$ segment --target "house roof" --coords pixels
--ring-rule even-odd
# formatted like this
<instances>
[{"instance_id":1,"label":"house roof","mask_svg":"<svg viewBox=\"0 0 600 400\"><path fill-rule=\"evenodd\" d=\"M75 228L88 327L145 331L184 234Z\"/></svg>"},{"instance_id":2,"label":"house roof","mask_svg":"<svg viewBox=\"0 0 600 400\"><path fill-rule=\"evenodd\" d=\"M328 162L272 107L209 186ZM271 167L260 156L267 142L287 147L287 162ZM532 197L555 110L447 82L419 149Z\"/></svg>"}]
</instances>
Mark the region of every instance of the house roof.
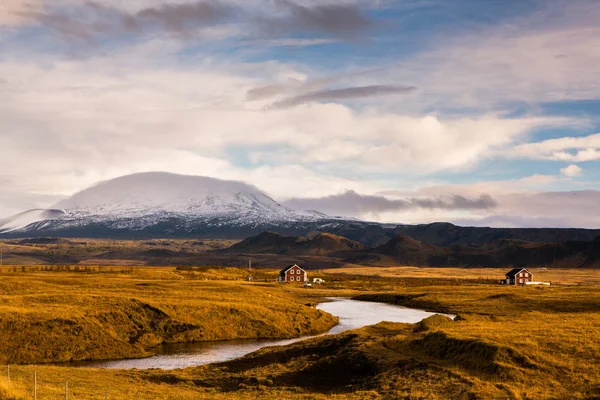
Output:
<instances>
[{"instance_id":1,"label":"house roof","mask_svg":"<svg viewBox=\"0 0 600 400\"><path fill-rule=\"evenodd\" d=\"M280 274L284 274L286 272L290 269L294 267L298 267L299 268L303 271L305 270L296 264L292 264L294 265L290 265L280 271Z\"/></svg>"},{"instance_id":2,"label":"house roof","mask_svg":"<svg viewBox=\"0 0 600 400\"><path fill-rule=\"evenodd\" d=\"M523 268L515 268L510 271L506 274L506 277L510 277L510 278L514 277L519 273L524 270L526 271L533 276L533 275L527 268L521 267Z\"/></svg>"}]
</instances>

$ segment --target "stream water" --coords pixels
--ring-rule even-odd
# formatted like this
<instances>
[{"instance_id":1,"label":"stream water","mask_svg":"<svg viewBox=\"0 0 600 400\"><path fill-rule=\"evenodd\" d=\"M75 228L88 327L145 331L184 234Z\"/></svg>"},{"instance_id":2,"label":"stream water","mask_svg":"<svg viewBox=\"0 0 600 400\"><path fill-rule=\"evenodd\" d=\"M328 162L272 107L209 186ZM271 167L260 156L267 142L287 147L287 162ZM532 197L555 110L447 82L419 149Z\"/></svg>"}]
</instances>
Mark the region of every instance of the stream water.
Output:
<instances>
[{"instance_id":1,"label":"stream water","mask_svg":"<svg viewBox=\"0 0 600 400\"><path fill-rule=\"evenodd\" d=\"M270 340L252 339L163 345L152 350L157 354L147 358L104 361L88 361L71 363L72 366L95 368L126 369L143 369L158 368L168 370L226 361L238 358L267 346L281 346L290 344L314 336L305 336L300 338L281 340ZM360 301L343 298L330 298L328 302L319 304L317 308L339 317L339 324L323 335L334 334L378 323L382 321L416 323L434 314L420 310L380 303Z\"/></svg>"}]
</instances>

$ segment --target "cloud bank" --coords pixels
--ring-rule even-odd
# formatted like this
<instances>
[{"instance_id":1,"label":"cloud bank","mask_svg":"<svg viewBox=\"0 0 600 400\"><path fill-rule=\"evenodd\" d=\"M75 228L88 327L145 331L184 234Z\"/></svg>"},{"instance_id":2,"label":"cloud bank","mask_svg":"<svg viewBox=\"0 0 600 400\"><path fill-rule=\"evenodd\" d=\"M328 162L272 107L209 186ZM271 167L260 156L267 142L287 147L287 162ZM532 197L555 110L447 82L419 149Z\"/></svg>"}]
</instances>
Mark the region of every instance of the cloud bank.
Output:
<instances>
[{"instance_id":1,"label":"cloud bank","mask_svg":"<svg viewBox=\"0 0 600 400\"><path fill-rule=\"evenodd\" d=\"M36 6L17 0L12 1L1 14L0 23L9 24L28 23L46 27L60 34L62 38L69 40L98 40L107 36L117 37L155 33L160 31L186 36L194 36L200 28L220 26L248 37L276 38L283 35L302 34L321 34L332 37L343 38L352 38L371 27L373 22L360 6L351 3L303 4L288 0L240 2L236 1L197 0L172 3L164 2L150 6L133 9L122 4L104 0L80 2L66 1L61 4L37 1ZM142 1L131 4L140 4L149 3Z\"/></svg>"},{"instance_id":2,"label":"cloud bank","mask_svg":"<svg viewBox=\"0 0 600 400\"><path fill-rule=\"evenodd\" d=\"M427 209L458 210L488 210L494 208L499 204L489 195L482 195L474 199L469 199L459 195L453 195L442 198L411 198L394 200L382 196L362 195L352 191L348 191L342 194L333 195L317 198L293 198L288 200L283 204L293 208L305 210L316 210L327 214L358 217L370 214L375 214L387 212L411 210L416 208Z\"/></svg>"}]
</instances>

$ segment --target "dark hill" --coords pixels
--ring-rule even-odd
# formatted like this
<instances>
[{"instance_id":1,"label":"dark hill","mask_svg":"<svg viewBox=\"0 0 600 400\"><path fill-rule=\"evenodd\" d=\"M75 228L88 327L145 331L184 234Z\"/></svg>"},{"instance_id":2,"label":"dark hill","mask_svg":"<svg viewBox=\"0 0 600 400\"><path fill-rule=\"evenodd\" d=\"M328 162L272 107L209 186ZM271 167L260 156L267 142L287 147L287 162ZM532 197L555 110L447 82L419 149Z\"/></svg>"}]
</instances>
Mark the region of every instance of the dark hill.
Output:
<instances>
[{"instance_id":1,"label":"dark hill","mask_svg":"<svg viewBox=\"0 0 600 400\"><path fill-rule=\"evenodd\" d=\"M410 237L403 235L397 235L386 243L372 250L371 253L377 254L389 258L399 265L426 266L431 264L430 258L438 256L442 256L447 253L447 250L438 247L434 245L423 243Z\"/></svg>"},{"instance_id":2,"label":"dark hill","mask_svg":"<svg viewBox=\"0 0 600 400\"><path fill-rule=\"evenodd\" d=\"M600 268L600 236L598 236L591 244L587 250L586 255L585 267L591 267Z\"/></svg>"},{"instance_id":3,"label":"dark hill","mask_svg":"<svg viewBox=\"0 0 600 400\"><path fill-rule=\"evenodd\" d=\"M368 247L356 241L340 236L328 233L316 233L318 234L309 236L311 239L300 247L305 248L311 254L323 255L328 254L332 254L340 252L344 252L362 250L368 249Z\"/></svg>"},{"instance_id":4,"label":"dark hill","mask_svg":"<svg viewBox=\"0 0 600 400\"><path fill-rule=\"evenodd\" d=\"M355 241L342 237L328 233L314 232L307 237L303 236L291 236L283 235L272 232L264 232L258 235L248 238L238 243L227 249L218 251L222 253L239 254L275 254L298 255L331 255L339 253L348 252L367 249L367 246Z\"/></svg>"},{"instance_id":5,"label":"dark hill","mask_svg":"<svg viewBox=\"0 0 600 400\"><path fill-rule=\"evenodd\" d=\"M356 241L368 246L375 247L386 243L395 235L394 232L396 225L389 225L373 224L361 222L340 222L333 224L329 224L318 229L324 231Z\"/></svg>"},{"instance_id":6,"label":"dark hill","mask_svg":"<svg viewBox=\"0 0 600 400\"><path fill-rule=\"evenodd\" d=\"M256 236L249 237L227 249L224 249L219 252L228 253L268 254L286 254L299 246L304 242L308 242L308 239L304 237L284 235L274 232L266 231Z\"/></svg>"},{"instance_id":7,"label":"dark hill","mask_svg":"<svg viewBox=\"0 0 600 400\"><path fill-rule=\"evenodd\" d=\"M397 236L384 245L367 251L348 254L344 261L351 263L370 265L400 265L446 267L510 267L515 265L538 266L561 268L600 267L600 241L588 242L557 242L539 243L511 240L500 240L488 243L482 246L456 245L445 247L438 247L420 242L404 236Z\"/></svg>"},{"instance_id":8,"label":"dark hill","mask_svg":"<svg viewBox=\"0 0 600 400\"><path fill-rule=\"evenodd\" d=\"M393 230L395 234L403 234L425 243L434 244L438 246L448 246L456 244L471 244L480 245L502 239L512 239L530 242L541 242L592 241L600 234L600 230L582 229L547 228L500 228L478 227L467 227L457 226L450 223L433 223L421 225L404 225L398 226Z\"/></svg>"},{"instance_id":9,"label":"dark hill","mask_svg":"<svg viewBox=\"0 0 600 400\"><path fill-rule=\"evenodd\" d=\"M259 235L248 238L230 248L218 251L218 253L235 255L246 254L314 257L319 256L331 260L332 265L346 263L368 265L391 266L476 267L509 267L521 265L568 268L591 267L600 267L600 237L593 241L575 241L531 242L518 239L499 238L482 244L453 244L445 247L433 245L399 233L378 247L370 248L356 241L329 233L313 232L305 236L288 236L270 232L264 232Z\"/></svg>"},{"instance_id":10,"label":"dark hill","mask_svg":"<svg viewBox=\"0 0 600 400\"><path fill-rule=\"evenodd\" d=\"M429 244L423 243L408 236L402 235L396 235L396 236L384 244L374 249L374 252L390 256L401 256L409 252L413 253L434 252L440 250L437 246Z\"/></svg>"},{"instance_id":11,"label":"dark hill","mask_svg":"<svg viewBox=\"0 0 600 400\"><path fill-rule=\"evenodd\" d=\"M75 242L65 239L61 238L45 237L34 238L24 239L18 242L22 245L39 245L60 244L74 244Z\"/></svg>"}]
</instances>

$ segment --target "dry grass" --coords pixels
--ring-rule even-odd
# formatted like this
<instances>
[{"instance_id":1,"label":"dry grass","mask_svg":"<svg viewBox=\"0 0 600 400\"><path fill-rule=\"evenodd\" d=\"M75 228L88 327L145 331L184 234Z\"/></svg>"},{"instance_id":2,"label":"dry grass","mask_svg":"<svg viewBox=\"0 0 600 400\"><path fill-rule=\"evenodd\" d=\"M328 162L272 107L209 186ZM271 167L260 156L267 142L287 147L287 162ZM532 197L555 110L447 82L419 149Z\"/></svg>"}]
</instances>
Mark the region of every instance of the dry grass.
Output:
<instances>
[{"instance_id":1,"label":"dry grass","mask_svg":"<svg viewBox=\"0 0 600 400\"><path fill-rule=\"evenodd\" d=\"M433 357L436 364L462 375L468 374L498 386L502 380L509 379L514 398L532 399L553 398L575 399L586 398L597 389L597 385L600 380L600 312L600 286L594 286L537 288L533 287L509 287L485 285L459 286L406 288L400 293L375 294L359 295L360 299L390 303L442 312L451 312L459 315L457 321L440 327L436 336L430 336L421 348L427 355ZM496 369L479 368L477 358L485 351L491 352Z\"/></svg>"},{"instance_id":2,"label":"dry grass","mask_svg":"<svg viewBox=\"0 0 600 400\"><path fill-rule=\"evenodd\" d=\"M7 377L3 376L0 379L0 399L7 400L22 400L27 398L27 394L23 389L20 382L15 382L13 381L9 382ZM8 371L3 371L6 373Z\"/></svg>"},{"instance_id":3,"label":"dry grass","mask_svg":"<svg viewBox=\"0 0 600 400\"><path fill-rule=\"evenodd\" d=\"M498 281L504 278L509 269L487 268L473 268L469 269L465 268L445 268L423 267L400 266L390 267L362 267L353 267L330 269L322 270L323 273L338 275L357 275L367 277L398 278L431 278L454 279L463 279L467 281L477 281L481 279ZM544 269L532 267L530 270L534 275L536 281L552 282L554 284L562 284L566 285L573 284L600 284L600 270L596 269Z\"/></svg>"},{"instance_id":4,"label":"dry grass","mask_svg":"<svg viewBox=\"0 0 600 400\"><path fill-rule=\"evenodd\" d=\"M259 282L243 283L244 270L211 268L177 270L173 268L135 268L133 273L121 274L117 268L111 273L13 273L0 275L0 325L8 314L40 320L60 313L79 323L108 310L119 310L133 299L164 311L174 321L201 324L203 318L221 324L222 331L203 324L204 333L243 332L231 327L249 319L271 321L269 332L287 333L296 328L305 329L287 311L304 312L303 303L327 296L349 296L459 315L455 322L436 317L417 325L385 323L336 336L312 339L281 348L268 348L231 362L175 371L112 371L36 365L11 367L13 381L19 385L21 398L30 398L33 372L38 372L38 399L61 398L68 379L72 398L103 399L107 388L111 399L450 399L594 399L600 396L600 285L591 285L599 271L581 271L584 286L510 287L453 278L469 276L474 270L422 269L403 269L405 275L395 279L347 274L325 275L326 285L308 290L298 286ZM62 343L61 335L74 342L86 337L58 330L55 335L36 339L41 344L50 337L56 343ZM154 328L153 335L164 339L164 332ZM269 279L274 271L256 271ZM232 309L238 310L242 318L229 315ZM443 279L446 272L453 279Z\"/></svg>"},{"instance_id":5,"label":"dry grass","mask_svg":"<svg viewBox=\"0 0 600 400\"><path fill-rule=\"evenodd\" d=\"M145 265L160 259L166 260L179 254L189 257L202 254L211 251L229 247L239 241L236 240L216 239L197 240L181 239L125 240L91 239L80 238L74 239L62 239L56 238L47 243L37 243L27 240L23 241L19 239L0 240L0 249L3 253L3 262L5 266L23 266L61 264L99 265Z\"/></svg>"},{"instance_id":6,"label":"dry grass","mask_svg":"<svg viewBox=\"0 0 600 400\"><path fill-rule=\"evenodd\" d=\"M147 348L163 343L221 340L243 338L288 338L325 331L335 324L335 319L323 312L305 306L276 283L251 283L233 280L203 280L190 278L188 271L182 273L172 268L137 268L129 273L120 273L120 268L91 273L58 272L8 273L0 274L0 363L25 363L110 358L137 357L148 355Z\"/></svg>"},{"instance_id":7,"label":"dry grass","mask_svg":"<svg viewBox=\"0 0 600 400\"><path fill-rule=\"evenodd\" d=\"M108 391L108 399L129 400L153 399L168 400L195 400L200 399L215 400L241 399L239 400L272 399L308 399L312 400L383 399L377 392L359 392L354 395L342 394L332 395L291 387L258 387L252 383L236 385L234 391L224 391L219 388L204 386L197 379L184 377L188 370L182 370L180 378L170 379L171 374L164 374L158 371L126 371L68 368L49 366L13 366L15 377L25 389L20 391L17 397L6 397L7 400L19 400L32 399L33 381L33 373L37 371L38 381L38 400L45 400L65 399L65 382L69 382L69 399L104 400ZM200 370L192 369L188 373L195 374ZM0 399L6 399L0 395Z\"/></svg>"}]
</instances>

